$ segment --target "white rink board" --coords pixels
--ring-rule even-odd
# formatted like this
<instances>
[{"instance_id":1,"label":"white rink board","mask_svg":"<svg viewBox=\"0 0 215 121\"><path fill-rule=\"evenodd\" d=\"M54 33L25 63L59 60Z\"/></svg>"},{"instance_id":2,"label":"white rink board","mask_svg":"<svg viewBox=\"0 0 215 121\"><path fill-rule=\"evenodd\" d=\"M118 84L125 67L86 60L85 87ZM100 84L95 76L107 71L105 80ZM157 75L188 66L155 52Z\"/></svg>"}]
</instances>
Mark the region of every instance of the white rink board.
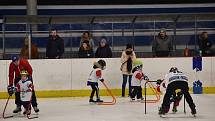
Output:
<instances>
[{"instance_id":1,"label":"white rink board","mask_svg":"<svg viewBox=\"0 0 215 121\"><path fill-rule=\"evenodd\" d=\"M72 64L71 69L72 67L72 89L89 89L86 84L88 77L93 68L93 64L94 62L100 60L95 58L93 59L72 59ZM107 65L105 70L104 70L102 74L103 77L107 83L111 88L120 88L121 86L121 78L122 76L120 70L120 59L103 59L106 61L106 65Z\"/></svg>"},{"instance_id":2,"label":"white rink board","mask_svg":"<svg viewBox=\"0 0 215 121\"><path fill-rule=\"evenodd\" d=\"M8 75L9 65L10 61L2 60L0 60L0 91L4 91L7 90L8 81L9 79L8 80Z\"/></svg>"},{"instance_id":3,"label":"white rink board","mask_svg":"<svg viewBox=\"0 0 215 121\"><path fill-rule=\"evenodd\" d=\"M45 59L31 60L29 61L33 68L33 77L36 89L39 90L71 90L90 89L86 85L87 78L93 66L93 62L94 62L100 59L92 58L94 59L51 59ZM176 66L187 75L190 81L189 83L191 87L193 80L199 79L203 81L203 86L208 87L215 87L215 75L212 74L215 73L215 58L209 57L203 57L203 71L196 74L194 70L192 70L192 57L188 57L184 58L181 58L140 58L143 62L143 72L151 79L149 80L163 79L165 75L172 66ZM121 88L122 79L122 75L120 69L121 64L120 62L120 58L113 58L109 59L105 59L107 65L106 70L103 71L103 76L110 88ZM0 92L6 91L7 84L8 78L8 71L10 60L0 60Z\"/></svg>"},{"instance_id":4,"label":"white rink board","mask_svg":"<svg viewBox=\"0 0 215 121\"><path fill-rule=\"evenodd\" d=\"M56 60L54 59L47 59L43 60L34 60L30 61L31 66L32 64L33 72L33 77L35 88L38 90L70 90L71 88L71 65L71 60L69 59Z\"/></svg>"},{"instance_id":5,"label":"white rink board","mask_svg":"<svg viewBox=\"0 0 215 121\"><path fill-rule=\"evenodd\" d=\"M214 86L215 84L215 58L212 58L211 64L212 66L211 65L212 71L210 74L211 76L210 75L211 78L209 83Z\"/></svg>"}]
</instances>

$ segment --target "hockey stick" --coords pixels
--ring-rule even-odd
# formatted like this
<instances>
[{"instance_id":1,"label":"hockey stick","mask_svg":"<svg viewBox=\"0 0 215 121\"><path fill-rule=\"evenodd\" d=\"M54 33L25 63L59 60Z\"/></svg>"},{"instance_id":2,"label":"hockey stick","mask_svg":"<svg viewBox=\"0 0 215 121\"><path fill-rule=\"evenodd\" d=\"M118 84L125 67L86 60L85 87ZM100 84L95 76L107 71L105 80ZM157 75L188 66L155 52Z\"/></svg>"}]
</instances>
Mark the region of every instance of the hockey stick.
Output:
<instances>
[{"instance_id":1,"label":"hockey stick","mask_svg":"<svg viewBox=\"0 0 215 121\"><path fill-rule=\"evenodd\" d=\"M155 103L159 101L160 99L160 94L159 93L152 84L150 81L148 84L150 88L153 92L155 94L156 98L155 100L145 100L149 103Z\"/></svg>"},{"instance_id":2,"label":"hockey stick","mask_svg":"<svg viewBox=\"0 0 215 121\"><path fill-rule=\"evenodd\" d=\"M31 111L31 106L32 102L31 104L32 101L32 97L34 89L34 87L33 85L32 93L28 107L28 111ZM27 114L27 118L30 119L40 118L37 116L38 115L31 117L30 114Z\"/></svg>"},{"instance_id":3,"label":"hockey stick","mask_svg":"<svg viewBox=\"0 0 215 121\"><path fill-rule=\"evenodd\" d=\"M154 86L151 84L152 82L157 82L157 81L146 81L144 85L144 89L145 89L145 99L144 99L144 103L145 103L145 114L146 114L146 109L147 107L146 107L146 103L155 103L158 102L160 100L160 94L157 92L157 90L155 90ZM157 99L156 100L148 100L146 99L146 93L148 92L146 90L147 90L146 85L148 84L150 88L152 89L153 92L156 94L156 97ZM148 83L149 83L149 84Z\"/></svg>"},{"instance_id":4,"label":"hockey stick","mask_svg":"<svg viewBox=\"0 0 215 121\"><path fill-rule=\"evenodd\" d=\"M40 118L38 116L36 115L37 116L32 116L31 118L30 114L27 114L27 118L30 119ZM31 107L31 103L30 102L28 109L29 111Z\"/></svg>"},{"instance_id":5,"label":"hockey stick","mask_svg":"<svg viewBox=\"0 0 215 121\"><path fill-rule=\"evenodd\" d=\"M110 102L103 102L97 104L99 105L114 105L116 102L116 98L115 98L110 90L104 82L102 82L106 89L108 93L112 98L112 101Z\"/></svg>"},{"instance_id":6,"label":"hockey stick","mask_svg":"<svg viewBox=\"0 0 215 121\"><path fill-rule=\"evenodd\" d=\"M184 97L184 112L186 115L186 107L185 104L186 106L185 101L185 95Z\"/></svg>"},{"instance_id":7,"label":"hockey stick","mask_svg":"<svg viewBox=\"0 0 215 121\"><path fill-rule=\"evenodd\" d=\"M157 82L155 81L146 81L145 84L145 88L144 86L145 90L145 98L144 102L147 103L157 103L160 99L160 94L161 93L157 92L158 91L154 89L156 88L152 85L152 82ZM147 83L148 85L155 95L156 97L156 99L152 100L147 100L146 97L146 89L147 91L146 87Z\"/></svg>"},{"instance_id":8,"label":"hockey stick","mask_svg":"<svg viewBox=\"0 0 215 121\"><path fill-rule=\"evenodd\" d=\"M30 115L27 115L28 120L29 119L31 119L40 118L37 116L30 117Z\"/></svg>"},{"instance_id":9,"label":"hockey stick","mask_svg":"<svg viewBox=\"0 0 215 121\"><path fill-rule=\"evenodd\" d=\"M5 116L5 112L9 101L11 97L9 94L9 97L7 99L3 112L3 117L4 119L13 117L13 115L7 116Z\"/></svg>"}]
</instances>

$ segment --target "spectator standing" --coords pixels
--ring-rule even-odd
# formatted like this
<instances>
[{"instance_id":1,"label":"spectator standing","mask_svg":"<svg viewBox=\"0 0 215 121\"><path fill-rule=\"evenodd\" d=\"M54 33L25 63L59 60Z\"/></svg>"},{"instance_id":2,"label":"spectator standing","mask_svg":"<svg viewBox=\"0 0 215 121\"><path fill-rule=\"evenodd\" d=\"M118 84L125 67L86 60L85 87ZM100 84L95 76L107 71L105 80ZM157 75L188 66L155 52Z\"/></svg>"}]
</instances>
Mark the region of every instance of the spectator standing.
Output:
<instances>
[{"instance_id":1,"label":"spectator standing","mask_svg":"<svg viewBox=\"0 0 215 121\"><path fill-rule=\"evenodd\" d=\"M83 41L79 49L79 53L77 54L79 54L79 58L93 58L94 57L94 53L92 48L89 44L89 41Z\"/></svg>"},{"instance_id":2,"label":"spectator standing","mask_svg":"<svg viewBox=\"0 0 215 121\"><path fill-rule=\"evenodd\" d=\"M81 45L84 41L88 41L88 42L90 46L90 48L91 46L93 50L94 46L94 39L93 41L92 36L89 31L85 31L84 33L83 31L83 34L81 38L80 45L81 47Z\"/></svg>"},{"instance_id":3,"label":"spectator standing","mask_svg":"<svg viewBox=\"0 0 215 121\"><path fill-rule=\"evenodd\" d=\"M208 33L206 32L202 32L200 36L199 37L198 46L199 44L199 51L201 51L203 57L204 56L212 56L212 52L211 47L212 47L212 43L208 38Z\"/></svg>"},{"instance_id":4,"label":"spectator standing","mask_svg":"<svg viewBox=\"0 0 215 121\"><path fill-rule=\"evenodd\" d=\"M129 87L129 97L131 93L131 85L132 71L131 73L132 69L132 63L136 58L135 51L134 53L133 46L131 44L127 44L126 46L126 50L122 52L121 58L121 62L122 64L120 69L122 72L123 77L122 90L122 97L125 97L125 90L127 81L128 79Z\"/></svg>"},{"instance_id":5,"label":"spectator standing","mask_svg":"<svg viewBox=\"0 0 215 121\"><path fill-rule=\"evenodd\" d=\"M157 57L166 57L170 56L170 53L173 49L172 38L166 34L166 30L163 28L162 28L159 33L158 36L155 37L155 39L152 44L152 51L154 56Z\"/></svg>"},{"instance_id":6,"label":"spectator standing","mask_svg":"<svg viewBox=\"0 0 215 121\"><path fill-rule=\"evenodd\" d=\"M57 34L57 30L56 29L52 29L51 31L51 35L49 37L48 42L46 48L46 58L53 59L60 59L62 56L64 52L64 40Z\"/></svg>"},{"instance_id":7,"label":"spectator standing","mask_svg":"<svg viewBox=\"0 0 215 121\"><path fill-rule=\"evenodd\" d=\"M28 37L25 37L24 42L24 44L21 50L20 54L22 58L29 59L29 41ZM32 43L31 46L31 59L38 59L38 49L36 45Z\"/></svg>"},{"instance_id":8,"label":"spectator standing","mask_svg":"<svg viewBox=\"0 0 215 121\"><path fill-rule=\"evenodd\" d=\"M106 37L102 37L99 43L99 46L96 51L95 56L97 58L111 58L112 57L112 53L111 49L107 43L107 38Z\"/></svg>"}]
</instances>

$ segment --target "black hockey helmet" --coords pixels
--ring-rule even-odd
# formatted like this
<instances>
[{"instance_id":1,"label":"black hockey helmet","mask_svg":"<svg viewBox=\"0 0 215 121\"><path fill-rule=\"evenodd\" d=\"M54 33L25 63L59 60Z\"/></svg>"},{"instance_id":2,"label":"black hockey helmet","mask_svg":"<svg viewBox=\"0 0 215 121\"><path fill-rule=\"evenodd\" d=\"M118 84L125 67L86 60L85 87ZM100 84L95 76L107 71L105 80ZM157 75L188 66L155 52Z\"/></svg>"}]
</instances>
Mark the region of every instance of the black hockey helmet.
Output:
<instances>
[{"instance_id":1,"label":"black hockey helmet","mask_svg":"<svg viewBox=\"0 0 215 121\"><path fill-rule=\"evenodd\" d=\"M100 59L98 62L94 62L94 64L93 68L99 68L103 70L104 70L106 66L106 62L104 60Z\"/></svg>"},{"instance_id":2,"label":"black hockey helmet","mask_svg":"<svg viewBox=\"0 0 215 121\"><path fill-rule=\"evenodd\" d=\"M177 67L171 67L169 71L170 72L176 73L179 72Z\"/></svg>"},{"instance_id":3,"label":"black hockey helmet","mask_svg":"<svg viewBox=\"0 0 215 121\"><path fill-rule=\"evenodd\" d=\"M98 64L102 67L99 67L103 70L104 70L106 66L106 62L105 61L101 59L101 60L98 61Z\"/></svg>"},{"instance_id":4,"label":"black hockey helmet","mask_svg":"<svg viewBox=\"0 0 215 121\"><path fill-rule=\"evenodd\" d=\"M19 60L19 56L15 55L14 54L11 58L12 62L14 62Z\"/></svg>"}]
</instances>

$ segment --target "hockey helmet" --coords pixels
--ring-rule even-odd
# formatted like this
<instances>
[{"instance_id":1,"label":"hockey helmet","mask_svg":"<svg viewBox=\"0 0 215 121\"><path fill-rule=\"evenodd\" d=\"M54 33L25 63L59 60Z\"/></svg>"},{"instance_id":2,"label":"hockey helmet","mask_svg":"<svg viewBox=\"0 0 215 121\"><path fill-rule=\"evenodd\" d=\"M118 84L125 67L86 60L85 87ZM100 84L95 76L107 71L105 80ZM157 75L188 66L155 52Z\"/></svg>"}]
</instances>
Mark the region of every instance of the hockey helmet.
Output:
<instances>
[{"instance_id":1,"label":"hockey helmet","mask_svg":"<svg viewBox=\"0 0 215 121\"><path fill-rule=\"evenodd\" d=\"M19 56L15 55L14 54L11 58L12 62L14 62L18 60L19 60Z\"/></svg>"},{"instance_id":2,"label":"hockey helmet","mask_svg":"<svg viewBox=\"0 0 215 121\"><path fill-rule=\"evenodd\" d=\"M28 73L26 70L22 70L20 73L21 77L22 75L26 75L27 77Z\"/></svg>"},{"instance_id":3,"label":"hockey helmet","mask_svg":"<svg viewBox=\"0 0 215 121\"><path fill-rule=\"evenodd\" d=\"M100 59L99 61L94 63L95 66L103 70L104 70L106 66L106 62L104 60Z\"/></svg>"},{"instance_id":4,"label":"hockey helmet","mask_svg":"<svg viewBox=\"0 0 215 121\"><path fill-rule=\"evenodd\" d=\"M140 69L142 69L143 63L142 61L138 60L134 60L133 62L133 66L132 73L134 73L136 71Z\"/></svg>"},{"instance_id":5,"label":"hockey helmet","mask_svg":"<svg viewBox=\"0 0 215 121\"><path fill-rule=\"evenodd\" d=\"M143 66L143 62L139 60L137 60L137 59L133 61L133 68L138 67L142 67Z\"/></svg>"},{"instance_id":6,"label":"hockey helmet","mask_svg":"<svg viewBox=\"0 0 215 121\"><path fill-rule=\"evenodd\" d=\"M170 72L176 73L179 72L177 67L171 67L169 71Z\"/></svg>"}]
</instances>

